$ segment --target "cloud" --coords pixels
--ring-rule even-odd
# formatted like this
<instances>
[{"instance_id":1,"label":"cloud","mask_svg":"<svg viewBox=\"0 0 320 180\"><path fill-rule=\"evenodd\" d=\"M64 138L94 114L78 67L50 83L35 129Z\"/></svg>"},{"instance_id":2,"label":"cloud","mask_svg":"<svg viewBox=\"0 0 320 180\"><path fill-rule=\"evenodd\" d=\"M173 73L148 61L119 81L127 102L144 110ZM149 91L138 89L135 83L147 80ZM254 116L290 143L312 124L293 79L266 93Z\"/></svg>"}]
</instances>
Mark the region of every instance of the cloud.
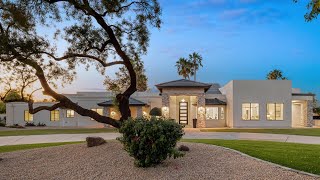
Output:
<instances>
[{"instance_id":1,"label":"cloud","mask_svg":"<svg viewBox=\"0 0 320 180\"><path fill-rule=\"evenodd\" d=\"M244 8L241 8L237 9L231 9L222 11L218 16L220 20L227 21L237 21L241 23L258 24L271 23L278 22L278 21L283 19L283 18L287 17L287 14L277 9L271 8L250 9Z\"/></svg>"},{"instance_id":2,"label":"cloud","mask_svg":"<svg viewBox=\"0 0 320 180\"><path fill-rule=\"evenodd\" d=\"M232 20L236 19L240 17L244 17L248 12L248 10L243 8L239 8L241 9L234 9L222 11L219 15L219 18L223 20Z\"/></svg>"}]
</instances>

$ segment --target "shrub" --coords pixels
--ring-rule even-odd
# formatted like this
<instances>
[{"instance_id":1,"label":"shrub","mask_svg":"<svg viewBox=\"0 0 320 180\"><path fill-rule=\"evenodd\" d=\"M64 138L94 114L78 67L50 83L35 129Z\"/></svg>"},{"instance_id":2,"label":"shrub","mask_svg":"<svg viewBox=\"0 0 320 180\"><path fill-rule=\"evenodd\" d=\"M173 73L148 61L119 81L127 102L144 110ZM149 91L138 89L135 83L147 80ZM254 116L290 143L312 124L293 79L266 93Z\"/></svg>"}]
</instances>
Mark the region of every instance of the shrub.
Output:
<instances>
[{"instance_id":1,"label":"shrub","mask_svg":"<svg viewBox=\"0 0 320 180\"><path fill-rule=\"evenodd\" d=\"M5 127L7 125L5 123L1 121L0 124L1 127Z\"/></svg>"},{"instance_id":2,"label":"shrub","mask_svg":"<svg viewBox=\"0 0 320 180\"><path fill-rule=\"evenodd\" d=\"M24 127L18 124L14 124L10 126L6 126L9 128L24 128Z\"/></svg>"},{"instance_id":3,"label":"shrub","mask_svg":"<svg viewBox=\"0 0 320 180\"><path fill-rule=\"evenodd\" d=\"M107 142L102 138L100 137L88 137L86 138L87 146L88 147L98 146L103 144Z\"/></svg>"},{"instance_id":4,"label":"shrub","mask_svg":"<svg viewBox=\"0 0 320 180\"><path fill-rule=\"evenodd\" d=\"M149 114L149 115L154 116L162 116L162 112L160 108L156 107L155 107L153 108L152 108Z\"/></svg>"},{"instance_id":5,"label":"shrub","mask_svg":"<svg viewBox=\"0 0 320 180\"><path fill-rule=\"evenodd\" d=\"M42 127L47 126L45 125L47 124L38 122L37 126L40 127Z\"/></svg>"},{"instance_id":6,"label":"shrub","mask_svg":"<svg viewBox=\"0 0 320 180\"><path fill-rule=\"evenodd\" d=\"M28 122L24 125L27 127L36 126L33 122Z\"/></svg>"},{"instance_id":7,"label":"shrub","mask_svg":"<svg viewBox=\"0 0 320 180\"><path fill-rule=\"evenodd\" d=\"M171 157L175 158L183 156L185 154L180 152L175 149L176 144L182 137L184 133L183 132L182 126L181 126L172 120L167 120L169 119L151 117L151 119L149 120L145 118L138 118L134 120L130 119L124 122L119 130L119 132L123 134L123 136L117 139L124 145L124 149L129 153L129 155L135 158L135 165L139 167L148 167L153 166L159 164L167 158Z\"/></svg>"},{"instance_id":8,"label":"shrub","mask_svg":"<svg viewBox=\"0 0 320 180\"><path fill-rule=\"evenodd\" d=\"M189 151L189 147L184 145L180 145L178 149L180 151Z\"/></svg>"}]
</instances>

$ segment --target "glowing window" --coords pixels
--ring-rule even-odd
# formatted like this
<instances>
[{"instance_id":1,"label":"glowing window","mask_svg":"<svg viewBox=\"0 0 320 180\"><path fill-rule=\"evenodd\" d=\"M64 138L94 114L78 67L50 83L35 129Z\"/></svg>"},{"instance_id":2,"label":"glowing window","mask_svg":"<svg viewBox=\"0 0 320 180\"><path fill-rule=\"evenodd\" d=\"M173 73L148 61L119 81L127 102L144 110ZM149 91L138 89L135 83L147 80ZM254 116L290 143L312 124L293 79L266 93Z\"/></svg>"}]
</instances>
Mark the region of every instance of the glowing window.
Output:
<instances>
[{"instance_id":1,"label":"glowing window","mask_svg":"<svg viewBox=\"0 0 320 180\"><path fill-rule=\"evenodd\" d=\"M284 120L283 116L284 112L284 104L280 103L268 103L267 106L267 120Z\"/></svg>"},{"instance_id":2,"label":"glowing window","mask_svg":"<svg viewBox=\"0 0 320 180\"><path fill-rule=\"evenodd\" d=\"M50 112L50 121L59 121L60 119L60 115L59 110L54 110Z\"/></svg>"},{"instance_id":3,"label":"glowing window","mask_svg":"<svg viewBox=\"0 0 320 180\"><path fill-rule=\"evenodd\" d=\"M242 119L245 120L259 120L259 104L257 103L243 103L242 106Z\"/></svg>"},{"instance_id":4,"label":"glowing window","mask_svg":"<svg viewBox=\"0 0 320 180\"><path fill-rule=\"evenodd\" d=\"M74 110L67 110L66 115L67 118L74 118L75 114Z\"/></svg>"},{"instance_id":5,"label":"glowing window","mask_svg":"<svg viewBox=\"0 0 320 180\"><path fill-rule=\"evenodd\" d=\"M32 122L33 120L33 114L30 114L29 111L24 111L24 120L27 122Z\"/></svg>"}]
</instances>

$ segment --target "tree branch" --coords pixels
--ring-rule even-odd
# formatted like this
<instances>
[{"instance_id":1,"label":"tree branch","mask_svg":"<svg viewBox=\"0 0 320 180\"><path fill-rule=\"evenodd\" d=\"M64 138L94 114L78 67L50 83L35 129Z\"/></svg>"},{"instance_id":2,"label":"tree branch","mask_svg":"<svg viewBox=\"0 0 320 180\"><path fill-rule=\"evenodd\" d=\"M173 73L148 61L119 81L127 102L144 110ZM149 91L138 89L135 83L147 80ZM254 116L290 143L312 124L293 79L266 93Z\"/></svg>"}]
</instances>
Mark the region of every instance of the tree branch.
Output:
<instances>
[{"instance_id":1,"label":"tree branch","mask_svg":"<svg viewBox=\"0 0 320 180\"><path fill-rule=\"evenodd\" d=\"M57 61L60 61L65 60L71 58L89 58L97 61L104 67L112 66L115 65L120 64L124 64L124 62L122 61L115 61L107 63L103 60L94 56L85 54L68 54L64 56L60 57L56 57L52 54L47 52L40 52L38 53L42 53L47 55Z\"/></svg>"},{"instance_id":2,"label":"tree branch","mask_svg":"<svg viewBox=\"0 0 320 180\"><path fill-rule=\"evenodd\" d=\"M30 114L34 114L41 111L45 110L50 111L52 111L58 108L63 107L63 103L59 102L60 103L55 104L52 106L40 106L36 108L33 108L33 101L29 101L28 103L29 111Z\"/></svg>"}]
</instances>

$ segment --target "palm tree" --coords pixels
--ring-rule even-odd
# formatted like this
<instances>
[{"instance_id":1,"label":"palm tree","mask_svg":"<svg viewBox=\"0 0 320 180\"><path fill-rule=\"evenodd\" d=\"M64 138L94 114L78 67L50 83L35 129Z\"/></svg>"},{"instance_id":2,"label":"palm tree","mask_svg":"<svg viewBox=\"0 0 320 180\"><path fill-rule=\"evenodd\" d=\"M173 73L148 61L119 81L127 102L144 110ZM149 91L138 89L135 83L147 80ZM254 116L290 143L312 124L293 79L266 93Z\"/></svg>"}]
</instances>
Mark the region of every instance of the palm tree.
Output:
<instances>
[{"instance_id":1,"label":"palm tree","mask_svg":"<svg viewBox=\"0 0 320 180\"><path fill-rule=\"evenodd\" d=\"M275 69L273 70L268 73L266 78L269 80L287 80L287 78L283 76L282 71L277 69Z\"/></svg>"},{"instance_id":2,"label":"palm tree","mask_svg":"<svg viewBox=\"0 0 320 180\"><path fill-rule=\"evenodd\" d=\"M199 66L203 67L202 62L202 56L199 54L195 52L191 53L193 54L189 54L189 59L192 64L192 68L191 75L194 76L194 81L196 81L196 73L199 68Z\"/></svg>"},{"instance_id":3,"label":"palm tree","mask_svg":"<svg viewBox=\"0 0 320 180\"><path fill-rule=\"evenodd\" d=\"M191 71L192 65L187 59L183 58L179 58L179 59L176 63L177 70L179 75L183 76L184 79L188 79L186 78L190 79L190 75L192 70Z\"/></svg>"}]
</instances>

